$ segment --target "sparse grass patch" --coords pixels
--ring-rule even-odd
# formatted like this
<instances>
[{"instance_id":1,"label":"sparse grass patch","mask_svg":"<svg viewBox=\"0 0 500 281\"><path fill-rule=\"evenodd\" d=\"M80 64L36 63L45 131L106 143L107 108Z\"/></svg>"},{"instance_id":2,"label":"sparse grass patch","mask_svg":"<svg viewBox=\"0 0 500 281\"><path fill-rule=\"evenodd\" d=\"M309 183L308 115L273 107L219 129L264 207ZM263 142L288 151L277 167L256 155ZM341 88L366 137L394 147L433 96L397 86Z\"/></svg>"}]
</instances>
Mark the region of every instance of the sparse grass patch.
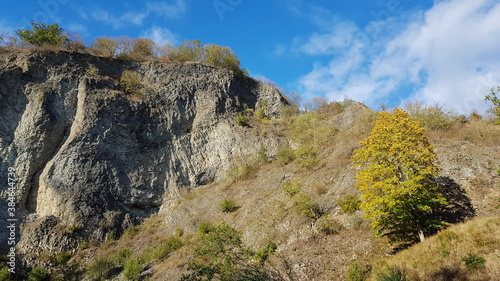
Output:
<instances>
[{"instance_id":1,"label":"sparse grass patch","mask_svg":"<svg viewBox=\"0 0 500 281\"><path fill-rule=\"evenodd\" d=\"M462 224L452 226L429 238L422 242L383 260L379 261L376 272L388 267L403 268L406 270L408 278L412 280L491 280L491 274L495 274L499 271L487 263L489 259L495 257L500 249L500 218L494 217L492 218L477 218Z\"/></svg>"},{"instance_id":2,"label":"sparse grass patch","mask_svg":"<svg viewBox=\"0 0 500 281\"><path fill-rule=\"evenodd\" d=\"M110 277L110 273L111 271L115 266L114 262L110 259L106 257L100 257L93 260L87 269L87 273L91 280L98 281L104 280Z\"/></svg>"},{"instance_id":3,"label":"sparse grass patch","mask_svg":"<svg viewBox=\"0 0 500 281\"><path fill-rule=\"evenodd\" d=\"M319 164L319 160L317 157L317 153L315 149L311 146L301 146L295 151L296 157L297 158L293 161L302 168L306 170L311 170L316 166Z\"/></svg>"},{"instance_id":4,"label":"sparse grass patch","mask_svg":"<svg viewBox=\"0 0 500 281\"><path fill-rule=\"evenodd\" d=\"M387 271L379 273L377 276L377 281L407 281L406 271L397 267L391 267L387 269Z\"/></svg>"},{"instance_id":5,"label":"sparse grass patch","mask_svg":"<svg viewBox=\"0 0 500 281\"><path fill-rule=\"evenodd\" d=\"M315 224L318 231L326 235L330 235L337 234L344 229L343 225L336 219L334 218L330 215L320 217Z\"/></svg>"},{"instance_id":6,"label":"sparse grass patch","mask_svg":"<svg viewBox=\"0 0 500 281\"><path fill-rule=\"evenodd\" d=\"M346 277L346 281L365 281L368 277L368 275L371 269L370 266L361 260L358 259L351 263L347 271Z\"/></svg>"},{"instance_id":7,"label":"sparse grass patch","mask_svg":"<svg viewBox=\"0 0 500 281\"><path fill-rule=\"evenodd\" d=\"M159 245L157 245L150 247L145 250L143 254L143 258L145 262L149 262L155 260L159 260L164 258L171 253L181 248L183 244L181 240L177 237L171 236L164 242Z\"/></svg>"},{"instance_id":8,"label":"sparse grass patch","mask_svg":"<svg viewBox=\"0 0 500 281\"><path fill-rule=\"evenodd\" d=\"M232 184L240 181L249 179L254 177L259 169L259 165L251 161L245 162L244 162L240 159L239 159L235 161L235 162L226 172L226 176Z\"/></svg>"},{"instance_id":9,"label":"sparse grass patch","mask_svg":"<svg viewBox=\"0 0 500 281\"><path fill-rule=\"evenodd\" d=\"M279 164L283 165L283 166L293 162L296 158L296 156L294 150L289 146L279 146L278 149L276 156L276 159Z\"/></svg>"},{"instance_id":10,"label":"sparse grass patch","mask_svg":"<svg viewBox=\"0 0 500 281\"><path fill-rule=\"evenodd\" d=\"M125 278L125 280L138 281L141 279L141 272L143 271L144 267L144 261L138 258L131 258L129 259L128 259L124 267L123 275Z\"/></svg>"},{"instance_id":11,"label":"sparse grass patch","mask_svg":"<svg viewBox=\"0 0 500 281\"><path fill-rule=\"evenodd\" d=\"M236 203L233 199L224 199L220 204L219 206L222 212L229 213L234 211L238 209L239 208Z\"/></svg>"},{"instance_id":12,"label":"sparse grass patch","mask_svg":"<svg viewBox=\"0 0 500 281\"><path fill-rule=\"evenodd\" d=\"M467 268L467 269L471 270L475 269L482 268L485 266L486 261L484 258L471 253L468 253L467 256L463 257L462 260L465 264Z\"/></svg>"},{"instance_id":13,"label":"sparse grass patch","mask_svg":"<svg viewBox=\"0 0 500 281\"><path fill-rule=\"evenodd\" d=\"M47 281L51 280L49 270L41 266L37 266L32 269L28 275L28 281Z\"/></svg>"},{"instance_id":14,"label":"sparse grass patch","mask_svg":"<svg viewBox=\"0 0 500 281\"><path fill-rule=\"evenodd\" d=\"M121 248L116 255L115 260L117 265L122 266L124 266L125 263L132 253L130 249L131 248Z\"/></svg>"}]
</instances>

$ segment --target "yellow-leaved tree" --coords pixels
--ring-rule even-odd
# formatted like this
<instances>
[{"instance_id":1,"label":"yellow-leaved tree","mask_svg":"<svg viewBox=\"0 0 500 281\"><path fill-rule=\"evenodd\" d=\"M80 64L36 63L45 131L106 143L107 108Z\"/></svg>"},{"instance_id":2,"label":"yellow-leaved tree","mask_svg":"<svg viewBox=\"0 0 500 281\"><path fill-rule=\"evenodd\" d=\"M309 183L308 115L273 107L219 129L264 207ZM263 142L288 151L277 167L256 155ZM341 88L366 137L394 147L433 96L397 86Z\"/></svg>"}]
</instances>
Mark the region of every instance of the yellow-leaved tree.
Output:
<instances>
[{"instance_id":1,"label":"yellow-leaved tree","mask_svg":"<svg viewBox=\"0 0 500 281\"><path fill-rule=\"evenodd\" d=\"M446 223L436 218L436 211L447 205L446 200L432 183L434 178L438 176L439 168L436 163L437 159L432 146L425 135L424 130L419 122L411 119L406 111L399 109L395 109L391 112L379 112L378 117L369 137L361 142L362 148L356 150L353 157L357 166L361 168L356 174L356 186L360 194L360 208L365 212L365 218L370 220L377 236L388 236L391 241L410 242L422 241L428 235L442 228Z\"/></svg>"}]
</instances>

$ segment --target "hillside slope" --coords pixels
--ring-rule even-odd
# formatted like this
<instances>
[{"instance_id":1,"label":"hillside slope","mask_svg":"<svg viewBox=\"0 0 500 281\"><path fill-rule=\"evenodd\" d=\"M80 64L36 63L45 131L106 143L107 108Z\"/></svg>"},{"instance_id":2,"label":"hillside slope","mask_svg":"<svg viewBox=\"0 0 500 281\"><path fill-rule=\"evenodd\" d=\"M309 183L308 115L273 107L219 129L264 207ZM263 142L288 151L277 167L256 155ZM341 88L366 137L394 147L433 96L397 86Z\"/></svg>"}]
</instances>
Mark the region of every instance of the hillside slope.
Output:
<instances>
[{"instance_id":1,"label":"hillside slope","mask_svg":"<svg viewBox=\"0 0 500 281\"><path fill-rule=\"evenodd\" d=\"M277 245L276 253L270 255L266 268L280 276L277 280L346 280L346 275L353 264L361 264L373 278L387 257L391 257L398 249L391 246L385 238L374 238L368 222L363 219L360 210L350 214L343 213L338 202L355 193L353 178L357 170L352 166L350 157L352 152L369 133L375 113L361 104L355 103L341 113L327 113L323 115L325 122L316 128L316 132L320 132L323 125L332 128L333 134L327 136L327 141L318 154L314 166L305 168L297 161L284 165L277 160L258 165L257 169L244 177L236 179L230 177L192 190L159 215L151 218L137 228L130 229L119 239L81 251L74 257L75 263L83 257L94 260L115 260L124 252L130 253L130 257L144 261L142 276L151 280L178 280L187 272L198 242L198 228L205 223L219 224L223 222L241 232L244 245L256 253L271 242ZM442 170L438 183L450 203L443 216L452 223L466 222L472 225L490 225L484 229L484 237L494 236L495 225L483 217L499 218L500 178L498 174L499 152L499 128L486 121L472 121L466 124L457 124L448 131L429 131L429 137L436 147ZM492 244L485 244L476 248L488 253L488 265L475 280L493 280L498 254L485 249ZM183 246L152 258L151 253L165 245L173 236L182 241ZM299 207L305 204L303 198L308 198L321 217L310 217ZM286 125L288 120L275 121L274 126L283 126L286 135L292 135L293 126ZM226 211L220 206L225 200L231 200L237 206L234 210ZM124 265L117 262L115 266L117 280L123 277ZM419 254L413 256L416 264L420 258L425 258L425 244L421 244ZM290 189L283 188L293 182L297 194L291 195ZM86 266L92 271L96 263L90 262ZM418 266L418 272L426 272L428 268ZM417 273L411 272L411 276L415 277ZM434 280L430 279L409 279L414 280ZM454 264L462 261L455 259Z\"/></svg>"}]
</instances>

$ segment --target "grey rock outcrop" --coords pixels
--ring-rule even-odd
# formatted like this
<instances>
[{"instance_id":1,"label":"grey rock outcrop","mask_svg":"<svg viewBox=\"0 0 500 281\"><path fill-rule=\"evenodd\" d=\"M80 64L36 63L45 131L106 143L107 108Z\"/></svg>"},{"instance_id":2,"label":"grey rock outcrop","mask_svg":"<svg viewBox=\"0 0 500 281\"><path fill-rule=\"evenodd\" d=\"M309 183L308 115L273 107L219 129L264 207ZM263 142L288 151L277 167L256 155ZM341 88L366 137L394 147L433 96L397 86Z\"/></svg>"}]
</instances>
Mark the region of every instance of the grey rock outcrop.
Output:
<instances>
[{"instance_id":1,"label":"grey rock outcrop","mask_svg":"<svg viewBox=\"0 0 500 281\"><path fill-rule=\"evenodd\" d=\"M230 71L196 63L178 64L154 62L137 62L113 60L75 53L59 52L0 54L0 174L3 191L8 167L15 167L17 179L18 210L24 220L17 249L22 252L45 250L68 250L77 246L79 236L100 240L111 230L119 231L158 211L161 207L174 201L178 192L185 186L198 186L220 178L236 157L256 152L262 144L271 155L282 140L274 136L257 136L251 128L239 126L235 121L237 116L248 108L256 109L265 104L265 114L270 117L277 116L281 106L287 102L275 88L249 79L238 78ZM119 84L119 77L125 69L133 71L141 76L141 94L125 94Z\"/></svg>"}]
</instances>

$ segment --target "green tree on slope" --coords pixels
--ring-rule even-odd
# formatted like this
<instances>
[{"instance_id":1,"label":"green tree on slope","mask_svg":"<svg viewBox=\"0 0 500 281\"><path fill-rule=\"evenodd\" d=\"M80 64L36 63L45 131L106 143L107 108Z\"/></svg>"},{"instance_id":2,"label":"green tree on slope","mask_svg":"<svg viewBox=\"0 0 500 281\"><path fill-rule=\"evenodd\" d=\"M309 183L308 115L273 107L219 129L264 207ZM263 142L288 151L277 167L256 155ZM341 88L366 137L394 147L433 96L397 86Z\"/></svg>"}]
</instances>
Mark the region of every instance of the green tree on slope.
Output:
<instances>
[{"instance_id":1,"label":"green tree on slope","mask_svg":"<svg viewBox=\"0 0 500 281\"><path fill-rule=\"evenodd\" d=\"M16 31L16 33L20 38L24 42L35 46L50 45L59 45L67 42L70 40L65 36L63 34L63 29L57 24L53 24L47 25L44 23L39 22L37 23L31 22L32 28L31 30L21 29Z\"/></svg>"},{"instance_id":2,"label":"green tree on slope","mask_svg":"<svg viewBox=\"0 0 500 281\"><path fill-rule=\"evenodd\" d=\"M360 207L365 213L365 218L372 220L372 226L377 236L384 235L389 237L391 241L411 242L422 241L429 234L443 227L445 223L436 219L433 213L438 209L446 205L446 201L431 182L438 175L439 169L435 164L437 159L432 146L424 134L424 130L418 122L410 119L407 112L397 108L391 113L381 111L368 139L361 142L362 148L355 151L354 158L358 166L363 167L356 174L356 186L360 193L361 203Z\"/></svg>"}]
</instances>

